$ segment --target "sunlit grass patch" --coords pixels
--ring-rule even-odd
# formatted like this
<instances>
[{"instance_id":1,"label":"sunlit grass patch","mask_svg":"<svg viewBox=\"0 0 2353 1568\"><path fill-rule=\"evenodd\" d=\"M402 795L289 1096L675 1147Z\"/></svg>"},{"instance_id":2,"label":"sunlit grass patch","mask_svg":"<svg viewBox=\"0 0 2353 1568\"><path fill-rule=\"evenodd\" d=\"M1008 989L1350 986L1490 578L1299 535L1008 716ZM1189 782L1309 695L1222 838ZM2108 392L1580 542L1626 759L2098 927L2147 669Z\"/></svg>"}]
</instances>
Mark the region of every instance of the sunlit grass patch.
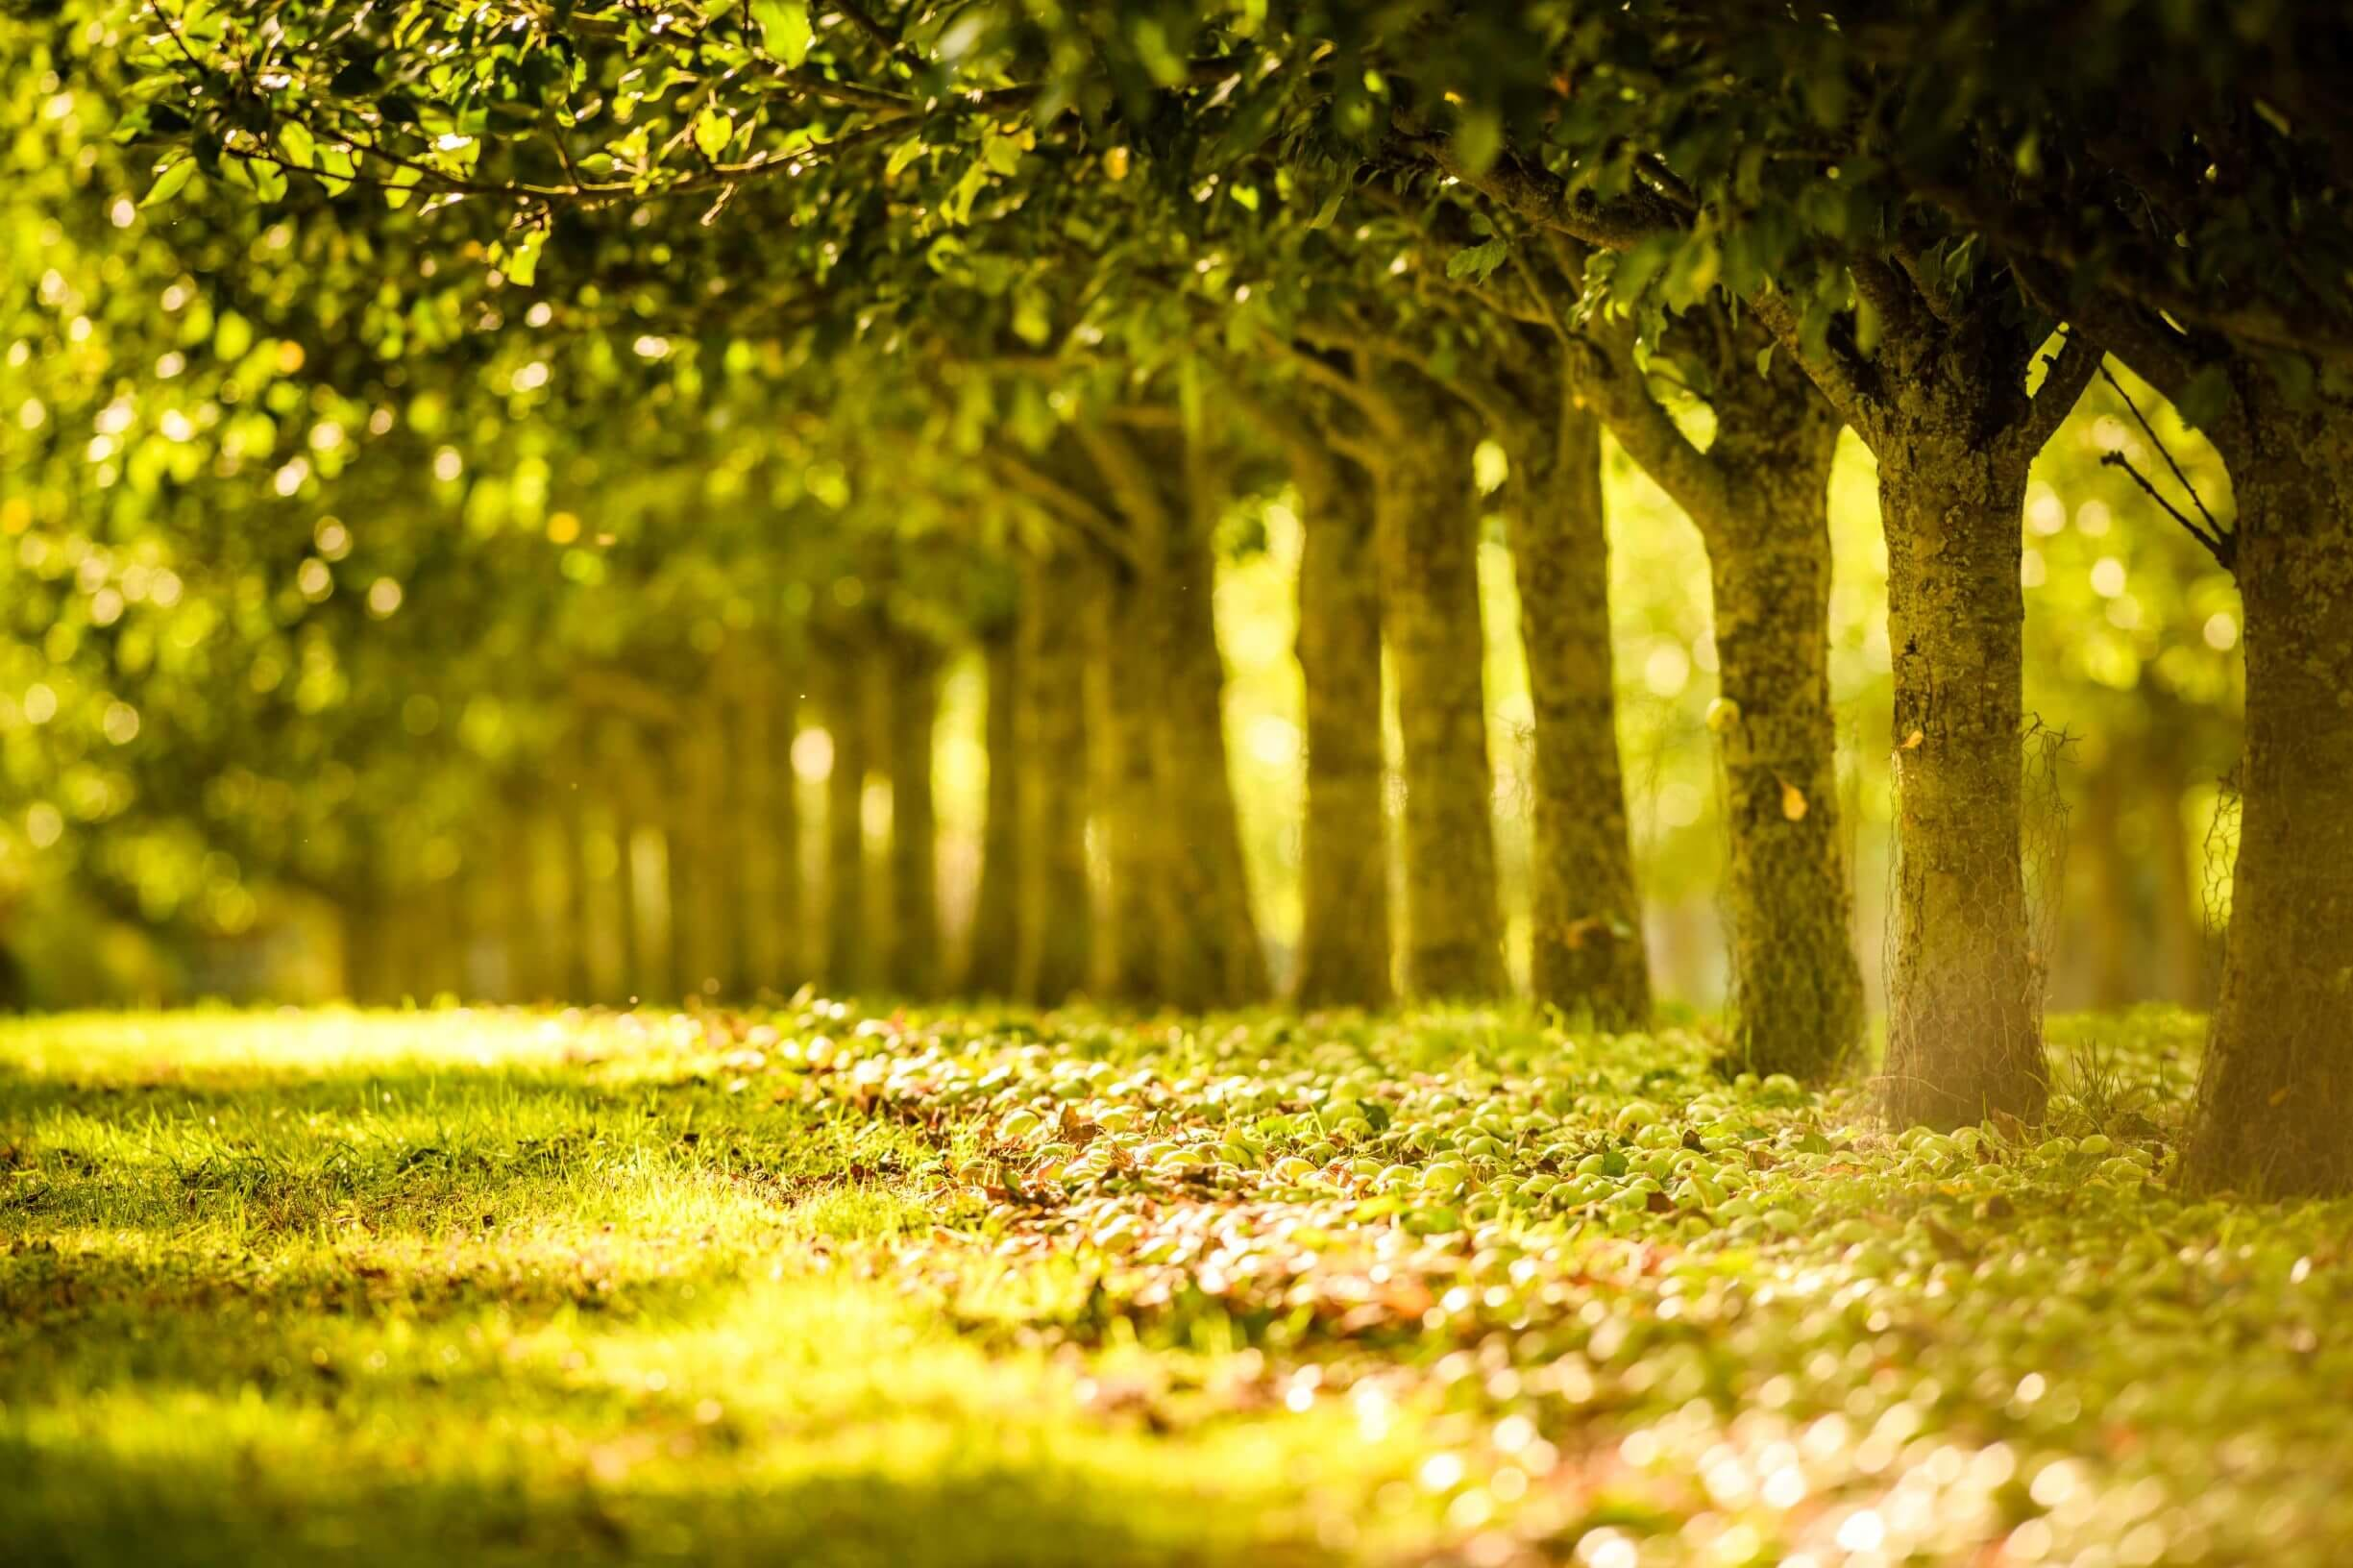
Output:
<instances>
[{"instance_id":1,"label":"sunlit grass patch","mask_svg":"<svg viewBox=\"0 0 2353 1568\"><path fill-rule=\"evenodd\" d=\"M1830 1562L2326 1562L2353 1531L2343 1241L2353 1208L2183 1204L2166 1187L2195 1022L2161 1013L2053 1025L2060 1091L2050 1126L1891 1136L1869 1124L1860 1094L1713 1074L1702 1036L1576 1037L1519 1011L1127 1022L1094 1014L863 1017L822 1003L772 1018L458 1013L38 1020L0 1034L0 1459L26 1482L0 1494L9 1559L251 1561L292 1551L387 1562L587 1557L903 1562L1339 1560Z\"/></svg>"}]
</instances>

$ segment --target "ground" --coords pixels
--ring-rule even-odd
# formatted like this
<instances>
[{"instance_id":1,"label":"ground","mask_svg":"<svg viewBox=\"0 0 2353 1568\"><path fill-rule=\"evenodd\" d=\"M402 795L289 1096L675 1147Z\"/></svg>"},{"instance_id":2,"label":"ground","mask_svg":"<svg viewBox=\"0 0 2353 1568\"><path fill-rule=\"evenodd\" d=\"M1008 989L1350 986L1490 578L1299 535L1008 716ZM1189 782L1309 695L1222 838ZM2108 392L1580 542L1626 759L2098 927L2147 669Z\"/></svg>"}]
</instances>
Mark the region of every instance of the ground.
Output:
<instances>
[{"instance_id":1,"label":"ground","mask_svg":"<svg viewBox=\"0 0 2353 1568\"><path fill-rule=\"evenodd\" d=\"M2054 1125L1891 1139L1869 1126L1861 1092L1714 1077L1702 1036L1581 1037L1520 1013L1125 1022L1083 1014L866 1017L813 1002L751 1015L223 1013L22 1020L0 1029L0 1553L10 1564L656 1560L836 1563L2342 1563L2353 1551L2353 1280L2341 1260L2353 1206L2185 1205L2163 1186L2200 1028L2178 1014L2060 1021Z\"/></svg>"}]
</instances>

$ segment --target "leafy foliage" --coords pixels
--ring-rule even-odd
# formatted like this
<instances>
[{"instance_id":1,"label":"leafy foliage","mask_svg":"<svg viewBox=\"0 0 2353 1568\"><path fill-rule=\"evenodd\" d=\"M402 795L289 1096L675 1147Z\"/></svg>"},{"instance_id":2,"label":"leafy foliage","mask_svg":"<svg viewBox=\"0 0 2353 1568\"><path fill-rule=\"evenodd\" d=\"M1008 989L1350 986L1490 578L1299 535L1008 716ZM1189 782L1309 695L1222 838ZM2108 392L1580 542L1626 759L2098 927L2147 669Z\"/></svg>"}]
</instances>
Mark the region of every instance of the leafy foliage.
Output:
<instances>
[{"instance_id":1,"label":"leafy foliage","mask_svg":"<svg viewBox=\"0 0 2353 1568\"><path fill-rule=\"evenodd\" d=\"M1652 1560L2070 1559L2096 1547L2146 1562L2328 1562L2347 1529L2341 1411L2309 1391L2341 1375L2341 1205L2240 1213L2166 1189L2196 1020L2165 1012L2057 1023L2091 1076L2063 1084L2050 1129L1888 1137L1859 1122L1856 1097L1708 1078L1699 1039L1570 1037L1509 1012L1124 1025L1085 1016L865 1017L818 1000L769 1016L427 1015L53 1019L2 1034L0 1442L29 1484L0 1503L0 1532L20 1555L73 1549L189 1561L307 1540L384 1563L467 1549L965 1562L1017 1537L1042 1560L1183 1560L1244 1551L1311 1560Z\"/></svg>"}]
</instances>

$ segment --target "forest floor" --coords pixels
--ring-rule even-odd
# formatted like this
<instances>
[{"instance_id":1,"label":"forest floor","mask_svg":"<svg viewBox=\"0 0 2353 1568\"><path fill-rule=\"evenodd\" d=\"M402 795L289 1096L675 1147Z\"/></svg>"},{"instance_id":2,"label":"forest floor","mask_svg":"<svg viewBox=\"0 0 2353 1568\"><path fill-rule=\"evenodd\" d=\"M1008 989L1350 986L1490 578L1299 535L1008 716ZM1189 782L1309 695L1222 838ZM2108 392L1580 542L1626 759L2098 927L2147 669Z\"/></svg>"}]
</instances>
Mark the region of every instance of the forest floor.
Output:
<instances>
[{"instance_id":1,"label":"forest floor","mask_svg":"<svg viewBox=\"0 0 2353 1568\"><path fill-rule=\"evenodd\" d=\"M2056 1022L2062 1093L2050 1128L1890 1139L1870 1127L1859 1093L1715 1078L1698 1036L1569 1037L1521 1013L1129 1023L1085 1015L855 1017L821 1002L772 1015L217 1013L26 1020L0 1027L0 1561L121 1563L676 1561L908 1564L1191 1563L1973 1564L2341 1563L2353 1556L2353 1206L2184 1204L2163 1186L2200 1030L2179 1014Z\"/></svg>"}]
</instances>

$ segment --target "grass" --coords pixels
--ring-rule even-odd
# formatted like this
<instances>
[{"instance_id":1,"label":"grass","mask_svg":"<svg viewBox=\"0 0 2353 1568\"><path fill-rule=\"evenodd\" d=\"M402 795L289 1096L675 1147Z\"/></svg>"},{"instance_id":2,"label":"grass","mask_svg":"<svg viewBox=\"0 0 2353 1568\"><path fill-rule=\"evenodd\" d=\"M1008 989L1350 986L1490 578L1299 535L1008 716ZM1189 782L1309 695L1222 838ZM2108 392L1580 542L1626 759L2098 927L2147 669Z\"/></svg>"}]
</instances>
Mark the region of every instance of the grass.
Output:
<instances>
[{"instance_id":1,"label":"grass","mask_svg":"<svg viewBox=\"0 0 2353 1568\"><path fill-rule=\"evenodd\" d=\"M1126 1023L1087 1015L862 1018L819 1002L772 1016L216 1014L49 1018L0 1029L0 1561L41 1562L796 1561L818 1563L2341 1563L2353 1554L2353 1290L2341 1259L2353 1205L2182 1204L2164 1186L2199 1030L2164 1012L2053 1024L2062 1092L2048 1129L1882 1136L1853 1095L1709 1078L1698 1037L1567 1037L1520 1013Z\"/></svg>"}]
</instances>

